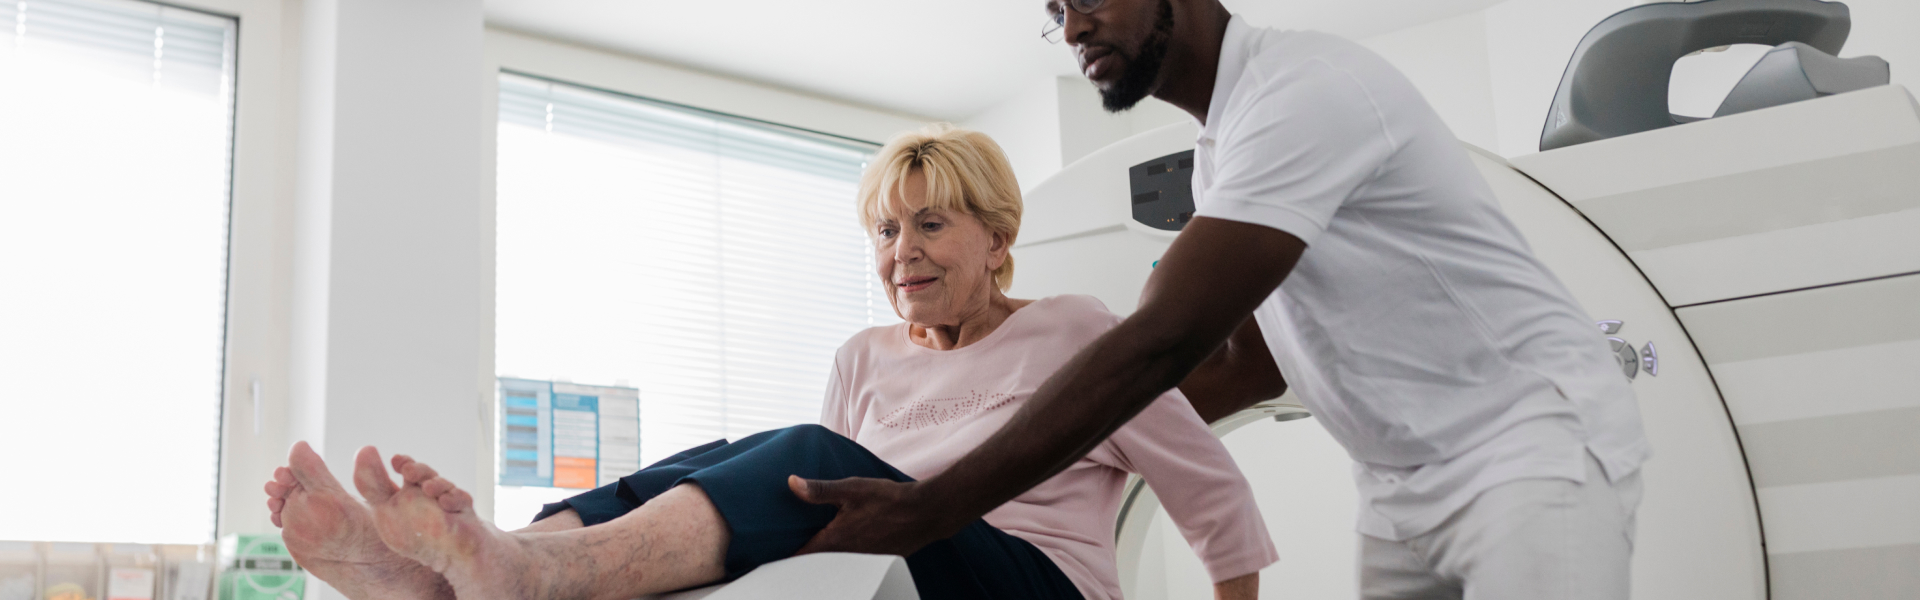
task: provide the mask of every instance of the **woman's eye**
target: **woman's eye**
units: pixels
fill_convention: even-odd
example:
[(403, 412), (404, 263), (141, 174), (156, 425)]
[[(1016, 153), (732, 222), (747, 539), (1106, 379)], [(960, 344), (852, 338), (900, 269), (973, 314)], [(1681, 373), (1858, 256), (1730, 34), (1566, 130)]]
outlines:
[(883, 238), (892, 238), (896, 233), (895, 229), (889, 228), (881, 228), (878, 232), (879, 236)]
[(938, 231), (944, 225), (937, 222), (927, 222), (922, 224), (922, 230), (930, 232)]

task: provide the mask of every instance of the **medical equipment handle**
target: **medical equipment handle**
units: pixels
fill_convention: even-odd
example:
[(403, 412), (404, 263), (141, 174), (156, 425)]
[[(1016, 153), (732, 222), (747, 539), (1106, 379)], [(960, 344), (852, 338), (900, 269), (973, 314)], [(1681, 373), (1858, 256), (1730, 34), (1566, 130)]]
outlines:
[(1626, 9), (1606, 18), (1586, 34), (1575, 49), (1554, 96), (1539, 142), (1543, 151), (1660, 128), (1677, 124), (1668, 107), (1668, 88), (1674, 61), (1694, 51), (1735, 44), (1777, 45), (1797, 41), (1836, 56), (1850, 33), (1850, 11), (1843, 3), (1814, 0), (1709, 0), (1701, 2), (1648, 4)]

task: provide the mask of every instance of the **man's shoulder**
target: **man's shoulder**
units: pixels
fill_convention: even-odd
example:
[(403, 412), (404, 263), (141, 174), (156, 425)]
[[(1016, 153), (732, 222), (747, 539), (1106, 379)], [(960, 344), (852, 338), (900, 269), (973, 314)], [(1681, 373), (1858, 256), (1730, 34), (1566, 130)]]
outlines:
[(1400, 129), (1407, 124), (1391, 116), (1426, 111), (1425, 102), (1411, 82), (1387, 60), (1361, 44), (1334, 34), (1308, 30), (1292, 31), (1260, 30), (1253, 43), (1242, 76), (1223, 108), (1227, 129), (1258, 128), (1272, 120), (1310, 114), (1317, 120), (1346, 118), (1358, 126)]
[(1265, 31), (1252, 42), (1242, 73), (1222, 105), (1217, 130), (1223, 147), (1250, 144), (1260, 145), (1273, 142), (1271, 135), (1282, 131), (1271, 124), (1304, 119), (1311, 122), (1347, 124), (1341, 131), (1348, 132), (1379, 127), (1381, 107), (1379, 103), (1383, 62), (1362, 46), (1335, 35), (1312, 31)]
[(1404, 84), (1404, 76), (1381, 56), (1363, 45), (1338, 35), (1318, 31), (1259, 29), (1249, 44), (1247, 60), (1234, 94), (1239, 102), (1258, 102), (1276, 96), (1288, 96), (1295, 100), (1319, 98), (1338, 99), (1350, 92), (1361, 92), (1370, 95), (1388, 88), (1398, 88)]

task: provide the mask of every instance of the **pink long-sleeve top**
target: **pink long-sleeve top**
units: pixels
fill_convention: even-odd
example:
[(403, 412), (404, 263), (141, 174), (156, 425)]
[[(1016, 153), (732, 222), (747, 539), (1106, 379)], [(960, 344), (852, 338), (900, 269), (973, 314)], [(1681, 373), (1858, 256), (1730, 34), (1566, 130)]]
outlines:
[[(1121, 321), (1090, 296), (1064, 295), (1041, 299), (1013, 313), (1000, 327), (975, 344), (942, 352), (910, 342), (906, 324), (871, 328), (855, 335), (839, 349), (823, 407), (822, 425), (852, 439), (910, 476), (923, 480), (942, 472), (1001, 428), (1045, 380), (1085, 346)], [(1279, 560), (1248, 484), (1226, 450), (1176, 389), (1163, 395), (1091, 453), (1062, 472), (984, 516), (988, 523), (1037, 547), (1053, 560), (1088, 600), (1120, 599), (1114, 544), (1114, 524), (1128, 473), (1143, 475), (1215, 582), (1252, 573)]]

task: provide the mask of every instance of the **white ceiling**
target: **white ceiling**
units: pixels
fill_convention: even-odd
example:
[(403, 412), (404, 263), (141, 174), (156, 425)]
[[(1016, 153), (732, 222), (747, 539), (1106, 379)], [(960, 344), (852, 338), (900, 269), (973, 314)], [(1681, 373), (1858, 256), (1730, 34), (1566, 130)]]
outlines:
[[(1038, 37), (1043, 5), (1042, 0), (485, 0), (488, 24), (911, 115), (957, 120), (972, 116), (1045, 77), (1078, 73), (1065, 45), (1048, 44)], [(1502, 0), (1227, 0), (1227, 6), (1257, 24), (1289, 29), (1319, 29), (1357, 39), (1484, 8)]]

